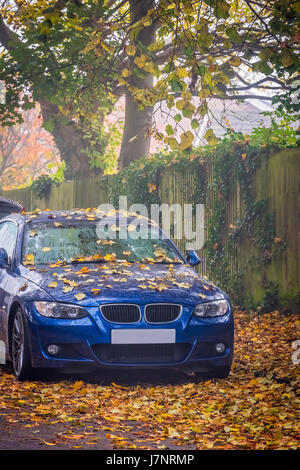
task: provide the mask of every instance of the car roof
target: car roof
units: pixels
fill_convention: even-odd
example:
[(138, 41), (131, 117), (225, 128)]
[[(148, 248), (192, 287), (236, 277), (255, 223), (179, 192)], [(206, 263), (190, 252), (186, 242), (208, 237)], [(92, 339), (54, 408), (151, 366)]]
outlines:
[(112, 210), (104, 211), (98, 210), (94, 208), (90, 208), (86, 209), (76, 209), (59, 211), (55, 210), (41, 210), (37, 209), (30, 212), (23, 211), (18, 214), (11, 214), (0, 221), (13, 220), (18, 223), (25, 223), (30, 220), (34, 222), (42, 223), (60, 221), (72, 221), (76, 222), (84, 220), (91, 221), (96, 220), (100, 220), (104, 218), (107, 220), (125, 217), (127, 217), (128, 221), (133, 220), (137, 217), (146, 220), (151, 224), (156, 225), (156, 223), (145, 217), (132, 212)]
[(12, 200), (7, 198), (0, 197), (0, 212), (5, 213), (8, 215), (11, 213), (19, 213), (24, 209), (22, 205), (17, 201)]

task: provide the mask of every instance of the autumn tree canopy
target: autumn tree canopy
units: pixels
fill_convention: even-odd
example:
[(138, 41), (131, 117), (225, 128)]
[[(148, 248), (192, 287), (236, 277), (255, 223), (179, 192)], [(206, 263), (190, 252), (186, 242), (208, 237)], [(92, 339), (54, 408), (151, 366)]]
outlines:
[[(183, 151), (191, 146), (193, 139), (192, 131), (182, 132), (180, 139), (176, 139), (174, 134), (184, 116), (190, 119), (191, 129), (196, 128), (207, 111), (209, 98), (240, 99), (266, 97), (260, 89), (267, 89), (290, 111), (297, 111), (300, 105), (291, 97), (296, 88), (300, 88), (299, 78), (300, 9), (298, 0), (270, 0), (142, 0), (26, 0), (16, 3), (2, 0), (0, 23), (0, 39), (3, 49), (0, 59), (0, 79), (5, 80), (7, 89), (6, 105), (1, 105), (1, 120), (6, 126), (15, 122), (21, 117), (18, 111), (20, 92), (40, 103), (45, 126), (52, 134), (72, 177), (84, 177), (104, 166), (106, 148), (110, 137), (104, 126), (105, 116), (111, 112), (120, 96), (125, 96), (125, 121), (119, 160), (120, 168), (148, 153), (151, 135), (156, 132), (153, 117), (154, 106), (164, 101), (170, 111), (169, 123), (164, 133), (156, 133), (156, 137), (161, 139), (169, 146)], [(215, 137), (210, 129), (206, 135), (208, 142), (214, 145)], [(25, 99), (23, 107), (32, 106)], [(192, 100), (198, 96), (197, 104)]]
[(48, 173), (51, 168), (55, 171), (61, 163), (60, 158), (52, 137), (46, 130), (42, 128), (42, 120), (38, 105), (35, 108), (22, 112), (22, 123), (12, 126), (6, 126), (0, 127), (0, 187), (4, 190), (8, 190), (18, 186), (29, 184), (43, 172)]

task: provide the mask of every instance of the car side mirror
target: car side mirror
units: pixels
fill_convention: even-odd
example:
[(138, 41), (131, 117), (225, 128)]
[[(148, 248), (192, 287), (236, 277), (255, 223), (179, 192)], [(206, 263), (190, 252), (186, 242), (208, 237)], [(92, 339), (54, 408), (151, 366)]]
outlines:
[(0, 248), (0, 269), (2, 268), (6, 268), (8, 265), (8, 256), (7, 252), (4, 248)]
[(201, 259), (198, 257), (197, 253), (193, 250), (188, 250), (186, 253), (186, 259), (190, 266), (195, 266), (201, 263)]

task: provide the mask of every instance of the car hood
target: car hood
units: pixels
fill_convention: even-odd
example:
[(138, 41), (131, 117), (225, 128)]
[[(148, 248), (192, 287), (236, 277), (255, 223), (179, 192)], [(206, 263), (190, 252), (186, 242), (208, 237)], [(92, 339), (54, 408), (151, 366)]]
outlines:
[(194, 305), (199, 303), (228, 297), (223, 291), (205, 278), (199, 275), (188, 265), (171, 265), (155, 264), (151, 265), (135, 264), (118, 265), (108, 264), (79, 264), (75, 265), (58, 266), (29, 269), (24, 266), (20, 266), (21, 276), (34, 283), (49, 294), (54, 300), (62, 302), (75, 303), (85, 306), (96, 306), (102, 303), (114, 301), (121, 302), (147, 303), (152, 302), (166, 302), (179, 303), (185, 305)]

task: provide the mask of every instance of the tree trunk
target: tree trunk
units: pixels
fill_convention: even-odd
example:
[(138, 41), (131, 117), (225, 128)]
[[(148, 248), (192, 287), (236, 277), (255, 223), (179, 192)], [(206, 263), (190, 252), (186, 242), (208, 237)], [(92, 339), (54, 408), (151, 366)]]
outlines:
[(120, 153), (120, 161), (119, 165), (121, 169), (129, 165), (129, 163), (141, 157), (146, 156), (149, 152), (151, 135), (150, 137), (150, 132), (152, 125), (152, 119), (153, 107), (147, 107), (143, 110), (139, 111), (133, 98), (130, 94), (126, 95), (125, 114), (125, 122)]
[(39, 101), (43, 118), (46, 123), (51, 117), (55, 117), (57, 121), (51, 133), (62, 158), (66, 164), (66, 169), (65, 174), (67, 178), (73, 179), (86, 178), (99, 175), (103, 172), (99, 169), (90, 169), (89, 160), (86, 149), (88, 146), (87, 140), (83, 138), (84, 134), (82, 130), (77, 128), (75, 124), (71, 120), (69, 125), (62, 125), (59, 121), (59, 115), (61, 114), (56, 105), (48, 101), (40, 96)]
[[(123, 168), (133, 161), (148, 154), (150, 145), (151, 135), (150, 133), (152, 125), (153, 106), (147, 106), (140, 111), (136, 102), (131, 94), (127, 93), (125, 99), (125, 122), (119, 159), (119, 168)], [(145, 0), (137, 2), (136, 0), (130, 0), (131, 18), (131, 25), (147, 15), (147, 10), (155, 8), (155, 0)], [(129, 57), (129, 67), (131, 71), (131, 77), (130, 84), (140, 89), (153, 88), (153, 75), (145, 72), (145, 78), (138, 78), (134, 72), (134, 57)], [(138, 45), (139, 42), (146, 47), (154, 41), (157, 23), (153, 22), (150, 26), (144, 27), (140, 33), (136, 36), (135, 41)]]

